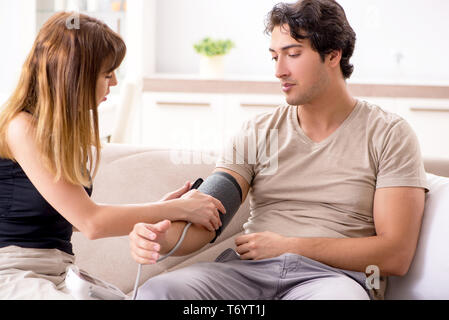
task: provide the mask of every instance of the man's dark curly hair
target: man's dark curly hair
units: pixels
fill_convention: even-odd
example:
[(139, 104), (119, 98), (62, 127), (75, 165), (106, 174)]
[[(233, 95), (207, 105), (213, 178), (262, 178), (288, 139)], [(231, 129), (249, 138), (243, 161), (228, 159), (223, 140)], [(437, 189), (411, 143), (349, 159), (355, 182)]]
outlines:
[(293, 38), (297, 40), (310, 39), (312, 48), (319, 53), (324, 63), (325, 56), (335, 50), (342, 50), (341, 68), (344, 78), (347, 79), (353, 74), (354, 68), (350, 61), (354, 51), (356, 39), (356, 35), (348, 21), (344, 10), (335, 0), (301, 0), (295, 3), (280, 3), (276, 5), (268, 15), (267, 19), (265, 32), (270, 35), (276, 26), (288, 25), (290, 29), (290, 33)]

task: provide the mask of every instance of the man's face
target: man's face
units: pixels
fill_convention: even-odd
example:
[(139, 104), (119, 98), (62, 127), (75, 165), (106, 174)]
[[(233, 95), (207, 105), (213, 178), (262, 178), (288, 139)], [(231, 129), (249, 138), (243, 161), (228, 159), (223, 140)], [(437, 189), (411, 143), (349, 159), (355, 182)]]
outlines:
[(272, 34), (271, 45), (269, 50), (275, 62), (275, 67), (276, 77), (280, 79), (283, 91), (286, 96), (287, 103), (291, 105), (303, 105), (311, 102), (322, 94), (328, 83), (329, 79), (325, 66), (318, 52), (313, 50), (309, 40), (305, 39), (299, 42), (291, 37), (288, 25), (274, 27)]

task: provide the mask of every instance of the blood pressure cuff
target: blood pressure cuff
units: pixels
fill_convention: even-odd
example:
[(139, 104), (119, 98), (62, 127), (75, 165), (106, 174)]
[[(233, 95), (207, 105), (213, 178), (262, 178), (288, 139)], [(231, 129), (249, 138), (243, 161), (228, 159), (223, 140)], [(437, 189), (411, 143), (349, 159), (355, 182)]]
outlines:
[(215, 172), (202, 183), (198, 189), (202, 193), (209, 195), (217, 199), (222, 203), (226, 210), (226, 214), (220, 213), (220, 217), (222, 225), (216, 232), (216, 236), (210, 243), (214, 243), (217, 238), (228, 225), (238, 210), (242, 203), (242, 191), (239, 184), (232, 175), (224, 172)]

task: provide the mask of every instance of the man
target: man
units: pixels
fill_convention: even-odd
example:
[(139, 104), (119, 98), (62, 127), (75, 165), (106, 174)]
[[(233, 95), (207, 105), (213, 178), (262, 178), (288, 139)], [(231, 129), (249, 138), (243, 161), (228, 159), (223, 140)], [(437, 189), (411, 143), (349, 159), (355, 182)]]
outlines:
[[(267, 23), (267, 32), (271, 33), (270, 51), (288, 104), (245, 123), (233, 144), (234, 152), (245, 160), (243, 164), (234, 163), (224, 155), (218, 162), (216, 170), (230, 174), (238, 181), (245, 199), (251, 187), (250, 198), (251, 217), (244, 226), (245, 234), (235, 239), (236, 251), (226, 250), (214, 263), (202, 263), (152, 278), (140, 290), (139, 299), (382, 299), (385, 288), (385, 277), (389, 275), (401, 276), (407, 273), (416, 249), (424, 207), (426, 179), (417, 138), (408, 124), (400, 117), (351, 96), (345, 81), (352, 75), (353, 67), (349, 61), (353, 53), (356, 37), (346, 18), (343, 8), (333, 0), (303, 0), (293, 4), (278, 4), (271, 10)], [(130, 235), (133, 258), (140, 263), (153, 263), (155, 259), (149, 257), (161, 249), (165, 252), (174, 245), (185, 223), (163, 222), (155, 226), (138, 224)], [(244, 138), (247, 151), (251, 142), (269, 138), (273, 131), (277, 136), (277, 168), (273, 174), (266, 174), (268, 162), (259, 157), (254, 164), (250, 162), (248, 152), (240, 153), (237, 142)], [(178, 254), (187, 254), (202, 247), (214, 238), (215, 233), (196, 227), (191, 230)], [(366, 287), (366, 273), (370, 270), (378, 270), (381, 277), (380, 286)]]

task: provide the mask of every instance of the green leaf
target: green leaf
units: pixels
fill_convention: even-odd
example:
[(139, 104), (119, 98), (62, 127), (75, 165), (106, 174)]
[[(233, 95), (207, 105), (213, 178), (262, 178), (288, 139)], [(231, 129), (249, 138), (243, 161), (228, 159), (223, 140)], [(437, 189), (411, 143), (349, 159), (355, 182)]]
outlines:
[(212, 39), (209, 37), (207, 37), (194, 44), (194, 48), (197, 53), (203, 55), (211, 57), (214, 56), (224, 55), (228, 53), (232, 49), (236, 46), (230, 39), (223, 40), (219, 39)]

